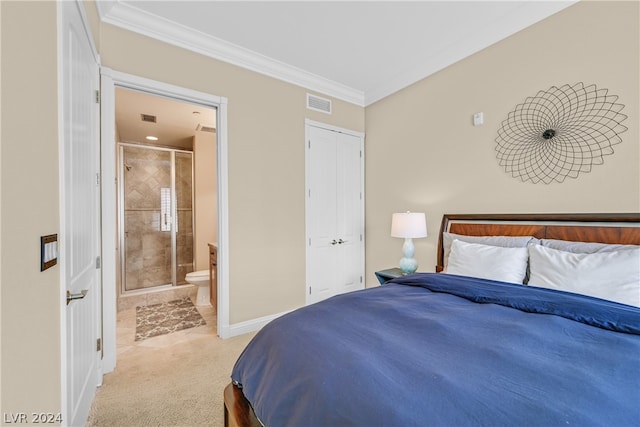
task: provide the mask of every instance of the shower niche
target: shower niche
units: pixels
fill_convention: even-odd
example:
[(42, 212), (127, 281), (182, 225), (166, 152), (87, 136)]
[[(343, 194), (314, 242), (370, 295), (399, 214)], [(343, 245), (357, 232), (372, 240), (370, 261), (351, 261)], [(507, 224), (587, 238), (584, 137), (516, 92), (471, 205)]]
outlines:
[(194, 270), (193, 231), (194, 216), (193, 209), (193, 152), (152, 146), (121, 143), (119, 147), (119, 224), (121, 287), (122, 294), (149, 289), (186, 284), (185, 275)]

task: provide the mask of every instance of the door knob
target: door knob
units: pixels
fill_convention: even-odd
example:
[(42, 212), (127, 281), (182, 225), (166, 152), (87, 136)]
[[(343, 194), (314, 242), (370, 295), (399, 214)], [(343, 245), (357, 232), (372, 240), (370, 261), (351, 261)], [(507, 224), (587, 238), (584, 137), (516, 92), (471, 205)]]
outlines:
[(335, 239), (333, 240), (332, 240), (330, 244), (332, 245), (336, 245), (338, 243)]
[(82, 299), (87, 295), (88, 291), (88, 289), (84, 289), (86, 290), (83, 290), (79, 293), (73, 294), (69, 291), (67, 289), (66, 297), (67, 305), (73, 300)]
[(341, 239), (339, 239), (338, 242), (338, 244), (342, 244), (347, 242)]

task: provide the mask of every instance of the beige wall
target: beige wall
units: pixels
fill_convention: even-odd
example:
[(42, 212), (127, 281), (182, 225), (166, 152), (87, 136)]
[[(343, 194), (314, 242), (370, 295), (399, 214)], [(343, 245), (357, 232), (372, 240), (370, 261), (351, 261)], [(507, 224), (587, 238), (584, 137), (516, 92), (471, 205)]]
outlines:
[(364, 131), (364, 108), (334, 99), (332, 116), (306, 110), (306, 89), (246, 70), (106, 24), (100, 24), (99, 48), (103, 65), (114, 70), (228, 98), (228, 128), (230, 292), (230, 324), (236, 323), (292, 309), (305, 304), (304, 148), (304, 124), (306, 118), (359, 131)]
[(40, 273), (40, 236), (59, 232), (58, 149), (56, 43), (56, 4), (52, 2), (1, 2), (1, 53), (2, 58), (1, 105), (1, 172), (0, 205), (2, 209), (0, 239), (2, 250), (0, 262), (2, 266), (0, 281), (1, 285), (2, 351), (1, 412), (5, 413), (60, 412), (61, 393), (60, 370), (60, 270), (58, 266)]
[[(640, 212), (639, 66), (639, 2), (581, 2), (444, 70), (366, 108), (366, 217), (367, 283), (374, 283), (373, 271), (397, 265), (400, 256), (402, 241), (389, 237), (391, 213), (406, 210), (427, 212), (429, 238), (416, 240), (416, 255), (421, 271), (433, 271), (436, 261), (437, 234), (443, 213)], [(502, 122), (516, 105), (541, 90), (579, 82), (596, 85), (618, 96), (628, 118), (624, 123), (629, 129), (622, 134), (623, 142), (614, 146), (615, 154), (604, 157), (604, 164), (563, 183), (543, 184), (524, 183), (504, 172), (495, 158), (495, 138)], [(472, 126), (472, 114), (484, 111), (485, 124), (479, 127)]]
[(208, 244), (217, 242), (217, 192), (216, 139), (215, 134), (198, 132), (194, 138), (194, 191), (195, 223), (194, 236), (195, 246), (194, 250), (195, 260), (195, 270), (209, 270), (209, 251)]

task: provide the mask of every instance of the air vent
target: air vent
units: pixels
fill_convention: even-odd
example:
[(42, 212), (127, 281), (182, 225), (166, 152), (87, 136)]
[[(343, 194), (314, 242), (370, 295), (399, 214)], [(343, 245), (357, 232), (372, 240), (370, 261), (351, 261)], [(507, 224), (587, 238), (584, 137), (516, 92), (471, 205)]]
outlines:
[(331, 114), (331, 100), (323, 98), (313, 95), (307, 93), (307, 108), (313, 110), (322, 112), (327, 114)]
[(216, 127), (199, 124), (198, 124), (196, 128), (196, 131), (200, 131), (205, 132), (215, 133), (215, 128)]
[(152, 115), (145, 114), (141, 114), (141, 120), (145, 122), (147, 122), (156, 123), (157, 119), (156, 116)]

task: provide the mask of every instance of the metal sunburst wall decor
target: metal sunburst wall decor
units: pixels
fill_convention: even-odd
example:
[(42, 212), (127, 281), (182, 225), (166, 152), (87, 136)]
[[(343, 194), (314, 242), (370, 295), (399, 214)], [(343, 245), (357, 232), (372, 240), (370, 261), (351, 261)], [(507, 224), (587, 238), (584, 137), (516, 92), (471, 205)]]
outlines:
[(620, 112), (625, 106), (617, 103), (618, 95), (608, 95), (608, 89), (599, 89), (594, 85), (585, 86), (582, 82), (571, 86), (565, 85), (538, 92), (536, 96), (527, 98), (524, 103), (518, 105), (501, 124), (496, 141), (497, 158), (507, 173), (524, 181), (550, 183), (554, 181), (561, 183), (567, 177), (576, 178), (582, 172), (590, 172), (593, 165), (604, 164), (603, 156), (613, 154), (612, 146), (622, 141), (619, 134), (627, 130), (621, 123), (628, 117)]

